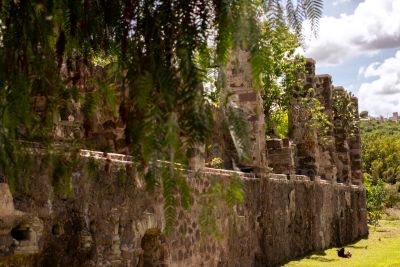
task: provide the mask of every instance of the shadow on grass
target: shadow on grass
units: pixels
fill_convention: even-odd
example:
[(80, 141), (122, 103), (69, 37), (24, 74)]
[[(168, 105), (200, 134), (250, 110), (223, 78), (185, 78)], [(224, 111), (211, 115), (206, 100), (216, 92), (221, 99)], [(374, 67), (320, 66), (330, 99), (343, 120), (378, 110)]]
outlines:
[(314, 261), (323, 262), (331, 262), (338, 261), (338, 259), (331, 259), (325, 258), (321, 256), (312, 256), (307, 258)]
[[(306, 259), (313, 260), (320, 262), (333, 262), (341, 260), (338, 256), (337, 259), (331, 259), (323, 257), (327, 255), (325, 251), (329, 249), (338, 248), (342, 247), (356, 249), (365, 249), (368, 247), (364, 246), (358, 246), (355, 244), (361, 240), (368, 240), (369, 238), (369, 232), (366, 232), (368, 233), (364, 236), (356, 239), (352, 242), (347, 245), (344, 244), (342, 245), (331, 246), (321, 251), (315, 251), (309, 252), (309, 253), (302, 256), (293, 258), (288, 260), (281, 264), (285, 265), (289, 263), (292, 261), (298, 261), (302, 259)], [(278, 265), (281, 266), (283, 265)]]
[(316, 251), (318, 252), (314, 252), (313, 254), (321, 256), (326, 256), (327, 255), (325, 251)]
[(351, 245), (346, 246), (349, 248), (358, 249), (366, 249), (366, 246), (361, 246)]
[(391, 230), (389, 229), (378, 229), (374, 231), (378, 232), (391, 232)]
[(286, 261), (281, 265), (277, 265), (277, 266), (281, 266), (286, 264), (292, 261), (295, 261), (303, 259), (307, 259), (314, 260), (320, 262), (326, 262), (337, 261), (334, 259), (327, 259), (323, 257), (327, 255), (325, 251), (323, 250), (321, 251), (315, 251), (309, 252), (309, 253), (302, 256), (293, 258)]

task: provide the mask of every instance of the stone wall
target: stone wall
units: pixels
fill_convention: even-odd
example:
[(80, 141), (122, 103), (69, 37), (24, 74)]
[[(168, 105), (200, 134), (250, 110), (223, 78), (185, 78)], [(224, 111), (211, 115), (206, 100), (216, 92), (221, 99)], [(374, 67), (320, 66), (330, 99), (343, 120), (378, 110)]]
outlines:
[[(37, 173), (27, 188), (18, 190), (13, 195), (13, 203), (6, 184), (1, 184), (0, 203), (6, 203), (7, 212), (0, 214), (0, 266), (122, 266), (126, 267), (147, 266), (273, 266), (295, 257), (331, 246), (338, 246), (351, 242), (367, 235), (365, 190), (361, 187), (311, 181), (305, 177), (293, 175), (290, 181), (286, 175), (271, 175), (260, 179), (251, 174), (206, 168), (196, 173), (188, 172), (187, 179), (193, 187), (192, 197), (193, 203), (190, 211), (178, 208), (175, 230), (171, 236), (163, 236), (164, 222), (161, 193), (157, 191), (152, 193), (145, 190), (142, 179), (133, 174), (123, 185), (118, 177), (118, 170), (129, 165), (129, 161), (114, 153), (113, 158), (91, 154), (99, 163), (99, 174), (89, 178), (84, 168), (85, 158), (81, 161), (81, 167), (73, 172), (71, 184), (73, 191), (69, 194), (56, 194), (47, 173)], [(233, 173), (240, 176), (244, 183), (246, 198), (244, 204), (236, 206), (232, 210), (223, 204), (217, 207), (216, 217), (218, 229), (217, 237), (205, 234), (199, 223), (199, 217), (203, 209), (202, 203), (213, 179), (226, 184)], [(45, 170), (47, 164), (38, 162), (38, 169)], [(8, 224), (4, 224), (4, 213), (9, 217)]]
[[(342, 88), (333, 88), (330, 75), (315, 75), (315, 61), (308, 59), (306, 63), (306, 72), (301, 74), (304, 89), (296, 88), (289, 114), (291, 130), (289, 139), (265, 140), (261, 93), (253, 88), (248, 51), (238, 51), (236, 57), (226, 67), (228, 90), (236, 94), (230, 97), (230, 104), (241, 109), (247, 116), (251, 128), (250, 141), (251, 158), (249, 162), (239, 162), (248, 173), (204, 167), (205, 147), (198, 147), (194, 149), (189, 168), (184, 170), (186, 179), (193, 189), (191, 194), (192, 206), (190, 210), (183, 210), (177, 197), (176, 223), (174, 232), (168, 237), (163, 234), (165, 227), (162, 193), (157, 188), (153, 193), (145, 190), (144, 179), (133, 170), (131, 157), (120, 154), (81, 150), (82, 159), (63, 186), (68, 190), (60, 190), (50, 174), (47, 161), (40, 159), (40, 147), (31, 150), (37, 153), (34, 177), (25, 177), (26, 184), (11, 195), (7, 184), (0, 184), (0, 267), (7, 266), (96, 266), (134, 267), (157, 266), (274, 266), (290, 259), (332, 246), (340, 246), (368, 235), (365, 191), (362, 184), (359, 130), (351, 137), (345, 132), (339, 119), (333, 118), (332, 89), (345, 94)], [(120, 118), (110, 119), (111, 115), (100, 112), (88, 120), (77, 112), (60, 121), (54, 130), (57, 141), (66, 143), (77, 138), (91, 140), (97, 149), (129, 154), (124, 139), (124, 126)], [(219, 201), (213, 212), (214, 216), (204, 219), (207, 209), (205, 205), (212, 183), (218, 181), (226, 188), (232, 174), (243, 180), (246, 199), (243, 204), (230, 207), (224, 202)], [(309, 112), (300, 106), (303, 97), (319, 99), (333, 125), (328, 131), (327, 138), (332, 142), (324, 143), (318, 138), (318, 132), (308, 124)], [(97, 175), (89, 174), (88, 163), (97, 165)], [(209, 229), (200, 226), (203, 220), (208, 220)], [(358, 103), (355, 98), (351, 101), (356, 108)], [(272, 168), (273, 174), (268, 170), (267, 163)], [(122, 179), (120, 173), (128, 175)], [(212, 218), (217, 219), (213, 225)]]

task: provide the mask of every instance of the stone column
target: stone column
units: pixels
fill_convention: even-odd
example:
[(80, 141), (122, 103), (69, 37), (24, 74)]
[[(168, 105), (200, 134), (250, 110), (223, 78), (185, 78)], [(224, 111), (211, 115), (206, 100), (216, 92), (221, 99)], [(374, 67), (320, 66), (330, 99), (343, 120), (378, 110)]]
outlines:
[(355, 130), (354, 135), (349, 138), (349, 145), (351, 162), (352, 184), (359, 185), (363, 183), (362, 171), (361, 156), (361, 141), (359, 123), (358, 100), (356, 97), (352, 97), (352, 103), (354, 111), (357, 126)]
[(323, 106), (328, 117), (328, 120), (333, 124), (329, 128), (327, 134), (327, 140), (323, 143), (319, 139), (319, 159), (320, 173), (321, 179), (330, 181), (335, 183), (337, 178), (337, 169), (336, 167), (337, 157), (334, 140), (333, 115), (333, 108), (332, 104), (333, 102), (332, 91), (333, 93), (332, 77), (329, 75), (326, 74), (322, 75), (318, 75), (315, 77), (316, 83), (316, 96)]
[(301, 102), (302, 98), (314, 97), (309, 91), (310, 88), (315, 88), (315, 61), (312, 59), (306, 59), (305, 69), (305, 73), (300, 73), (300, 78), (303, 82), (303, 88), (295, 88), (291, 102), (289, 113), (289, 137), (295, 143), (297, 148), (296, 167), (296, 173), (302, 175), (306, 175), (313, 179), (319, 174), (319, 168), (317, 160), (318, 156), (318, 144), (316, 131), (308, 126), (309, 118), (308, 111)]
[[(338, 118), (334, 118), (334, 128), (335, 144), (338, 157), (338, 162), (337, 166), (338, 170), (337, 179), (338, 182), (347, 184), (351, 183), (352, 172), (351, 167), (350, 152), (350, 148), (348, 142), (348, 137), (346, 132), (343, 127), (344, 123)], [(348, 93), (345, 91), (343, 87), (335, 87), (334, 89), (335, 93), (343, 96)]]
[(250, 151), (250, 161), (242, 164), (252, 167), (255, 172), (263, 172), (263, 169), (267, 166), (266, 162), (265, 139), (264, 119), (263, 104), (260, 92), (253, 86), (252, 77), (252, 69), (249, 61), (250, 55), (249, 51), (240, 50), (234, 54), (226, 69), (227, 77), (227, 89), (235, 94), (229, 98), (232, 103), (244, 111), (249, 121), (251, 130), (250, 137), (251, 144)]

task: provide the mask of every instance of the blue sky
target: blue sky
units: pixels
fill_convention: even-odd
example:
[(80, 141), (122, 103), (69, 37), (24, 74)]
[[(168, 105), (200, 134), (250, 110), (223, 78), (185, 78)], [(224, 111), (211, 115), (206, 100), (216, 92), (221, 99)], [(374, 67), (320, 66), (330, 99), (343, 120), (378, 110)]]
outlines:
[(324, 16), (320, 22), (320, 29), (318, 37), (309, 39), (306, 48), (305, 55), (314, 58), (317, 62), (317, 74), (332, 74), (334, 85), (343, 86), (354, 93), (359, 99), (360, 110), (368, 110), (371, 115), (377, 116), (381, 115), (388, 116), (393, 112), (400, 111), (400, 0), (324, 0)]

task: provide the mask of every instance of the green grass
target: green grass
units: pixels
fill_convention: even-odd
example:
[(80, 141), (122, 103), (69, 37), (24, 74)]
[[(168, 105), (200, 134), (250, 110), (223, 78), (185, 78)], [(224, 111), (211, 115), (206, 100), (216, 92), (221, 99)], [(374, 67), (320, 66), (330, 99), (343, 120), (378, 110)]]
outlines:
[(400, 220), (382, 220), (379, 227), (370, 227), (370, 234), (368, 239), (361, 240), (353, 244), (346, 246), (345, 251), (350, 250), (352, 254), (352, 258), (339, 258), (337, 255), (336, 248), (328, 249), (324, 251), (310, 255), (304, 258), (292, 261), (283, 266), (290, 267), (310, 267), (319, 266), (344, 267), (348, 266), (355, 267), (400, 267)]

